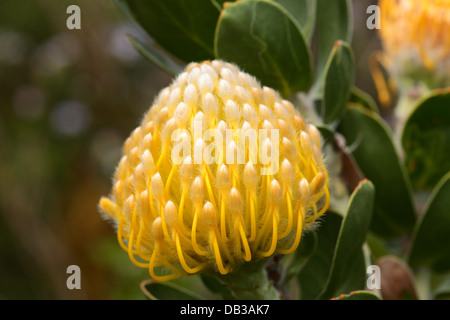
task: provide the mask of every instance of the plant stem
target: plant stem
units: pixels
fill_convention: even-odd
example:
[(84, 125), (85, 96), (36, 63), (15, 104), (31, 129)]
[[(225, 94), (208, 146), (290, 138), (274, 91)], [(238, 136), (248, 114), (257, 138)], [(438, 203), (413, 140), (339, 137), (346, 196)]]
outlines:
[(280, 300), (280, 294), (276, 289), (273, 283), (269, 280), (267, 272), (265, 269), (266, 260), (262, 260), (257, 262), (243, 264), (231, 273), (224, 276), (220, 276), (220, 280), (232, 291), (235, 298), (239, 300)]

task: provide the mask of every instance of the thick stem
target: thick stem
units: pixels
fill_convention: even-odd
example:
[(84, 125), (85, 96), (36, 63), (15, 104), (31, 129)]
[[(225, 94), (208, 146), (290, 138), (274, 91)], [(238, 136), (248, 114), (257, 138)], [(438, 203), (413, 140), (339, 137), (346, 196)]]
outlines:
[(231, 273), (224, 276), (220, 276), (220, 280), (231, 290), (235, 298), (239, 300), (280, 300), (280, 294), (276, 289), (273, 283), (268, 277), (265, 267), (266, 260), (262, 260), (257, 262), (252, 262), (243, 264), (237, 268)]

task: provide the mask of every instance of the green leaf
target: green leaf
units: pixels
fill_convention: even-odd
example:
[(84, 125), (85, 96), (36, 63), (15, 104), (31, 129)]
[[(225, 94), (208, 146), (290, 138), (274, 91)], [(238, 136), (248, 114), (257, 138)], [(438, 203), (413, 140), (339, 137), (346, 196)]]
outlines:
[(286, 274), (285, 278), (285, 282), (287, 282), (294, 277), (298, 275), (308, 260), (312, 255), (315, 251), (317, 247), (317, 235), (315, 231), (309, 231), (303, 235), (299, 246), (297, 250), (292, 254), (284, 256), (281, 264), (285, 265)]
[(348, 209), (341, 226), (334, 255), (330, 274), (326, 285), (320, 297), (322, 299), (328, 299), (350, 291), (361, 289), (365, 287), (366, 270), (362, 247), (369, 229), (373, 209), (375, 189), (372, 183), (366, 180), (360, 183), (351, 196)]
[(450, 271), (450, 191), (450, 171), (440, 181), (433, 191), (422, 215), (415, 228), (411, 247), (408, 256), (408, 260), (411, 266), (425, 266), (430, 267), (434, 270), (439, 272)]
[(121, 0), (127, 3), (130, 11), (136, 20), (151, 37), (162, 47), (175, 56), (185, 62), (200, 61), (214, 58), (214, 54), (213, 50), (214, 32), (216, 24), (220, 11), (212, 1), (208, 0)]
[(450, 276), (448, 273), (445, 277), (445, 279), (441, 280), (440, 285), (434, 290), (433, 295), (434, 299), (437, 300), (450, 300)]
[(323, 139), (323, 144), (325, 145), (331, 142), (331, 144), (334, 140), (335, 139), (334, 134), (335, 134), (334, 129), (327, 125), (323, 124), (316, 124), (316, 126), (320, 133)]
[(373, 260), (376, 261), (382, 257), (385, 256), (389, 255), (391, 253), (382, 239), (376, 235), (372, 232), (368, 232), (366, 239), (366, 242), (370, 249), (370, 253)]
[(125, 15), (128, 19), (133, 20), (133, 16), (126, 2), (126, 0), (113, 0), (114, 5)]
[(314, 29), (316, 18), (316, 5), (317, 5), (315, 0), (274, 0), (284, 7), (292, 16), (297, 22), (302, 29), (307, 39), (311, 39)]
[(358, 290), (359, 291), (354, 291), (349, 294), (345, 294), (339, 295), (338, 297), (331, 299), (334, 300), (381, 300), (378, 296), (373, 293), (368, 291)]
[(317, 298), (325, 286), (329, 275), (334, 254), (334, 249), (336, 245), (342, 221), (342, 216), (337, 213), (329, 211), (322, 218), (316, 231), (317, 235), (317, 246), (315, 250), (301, 270), (297, 277), (300, 293), (299, 295), (302, 300), (312, 300)]
[(376, 191), (374, 213), (370, 229), (381, 236), (392, 237), (412, 230), (415, 223), (416, 217), (412, 199), (410, 182), (405, 169), (400, 162), (399, 158), (392, 140), (392, 134), (380, 116), (366, 109), (350, 107), (344, 116), (337, 130), (345, 137), (348, 146), (352, 146), (352, 153), (361, 173), (374, 184)]
[(215, 275), (207, 274), (209, 273), (205, 273), (200, 276), (203, 282), (203, 283), (208, 289), (214, 293), (218, 294), (226, 300), (233, 299), (233, 294), (229, 288), (225, 286), (224, 285)]
[(334, 46), (325, 70), (324, 95), (323, 101), (321, 109), (322, 117), (325, 123), (330, 123), (340, 118), (344, 113), (355, 79), (355, 66), (353, 53), (349, 44), (342, 41), (337, 41)]
[(328, 59), (337, 40), (342, 40), (350, 43), (352, 36), (352, 8), (350, 0), (317, 0), (317, 22), (316, 26), (318, 50), (316, 73), (315, 77), (316, 85), (321, 86), (324, 72)]
[(431, 189), (450, 168), (450, 88), (445, 90), (440, 90), (433, 93), (420, 102), (407, 120), (405, 124), (402, 136), (402, 143), (406, 156), (405, 162), (414, 187), (419, 189), (424, 188)]
[(145, 295), (151, 300), (198, 300), (217, 299), (217, 297), (208, 291), (208, 290), (203, 284), (199, 276), (190, 276), (173, 280), (161, 282), (157, 282), (151, 279), (142, 282), (140, 286)]
[(377, 113), (379, 112), (377, 105), (375, 101), (370, 95), (354, 86), (351, 91), (351, 94), (348, 102), (356, 104), (362, 107)]
[(176, 76), (183, 70), (181, 66), (176, 63), (167, 56), (160, 52), (154, 47), (147, 45), (130, 35), (128, 35), (127, 38), (134, 48), (143, 56), (150, 61), (154, 63), (167, 73), (172, 76)]
[(225, 2), (232, 2), (235, 0), (210, 0), (218, 9), (220, 12), (223, 8), (223, 6)]
[(312, 76), (310, 53), (303, 34), (297, 23), (293, 21), (291, 16), (283, 7), (276, 3), (260, 0), (249, 0), (228, 4), (222, 12), (217, 25), (215, 40), (215, 53), (218, 58), (235, 63), (249, 73), (257, 77), (264, 85), (274, 88), (287, 98), (296, 92), (309, 90)]

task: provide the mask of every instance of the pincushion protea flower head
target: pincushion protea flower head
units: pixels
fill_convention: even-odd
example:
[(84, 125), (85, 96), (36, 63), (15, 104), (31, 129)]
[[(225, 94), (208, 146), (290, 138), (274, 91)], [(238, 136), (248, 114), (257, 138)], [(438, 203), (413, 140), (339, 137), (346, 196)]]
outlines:
[(420, 79), (434, 87), (444, 87), (450, 84), (450, 1), (446, 0), (380, 0), (379, 4), (381, 12), (381, 24), (380, 35), (386, 56), (385, 63), (391, 74), (398, 77), (406, 76)]
[(261, 259), (276, 254), (289, 254), (298, 247), (303, 229), (311, 224), (326, 211), (329, 203), (328, 176), (322, 158), (319, 133), (316, 127), (306, 123), (290, 102), (284, 100), (272, 89), (262, 86), (251, 76), (241, 71), (234, 65), (220, 61), (208, 61), (201, 63), (192, 63), (175, 80), (172, 84), (161, 92), (139, 126), (125, 142), (122, 157), (115, 172), (113, 189), (110, 198), (101, 198), (100, 209), (116, 222), (118, 240), (123, 249), (127, 251), (132, 262), (138, 266), (148, 268), (153, 279), (162, 281), (206, 270), (214, 270), (226, 275), (241, 262)]

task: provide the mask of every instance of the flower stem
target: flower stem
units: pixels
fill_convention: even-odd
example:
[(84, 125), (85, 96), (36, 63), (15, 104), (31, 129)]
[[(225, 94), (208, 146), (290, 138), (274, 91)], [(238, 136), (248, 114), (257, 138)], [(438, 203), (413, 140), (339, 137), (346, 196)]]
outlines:
[(231, 290), (235, 298), (239, 300), (280, 300), (280, 294), (276, 289), (272, 282), (268, 277), (265, 267), (266, 260), (256, 262), (243, 264), (231, 273), (227, 275), (220, 276), (220, 280)]

